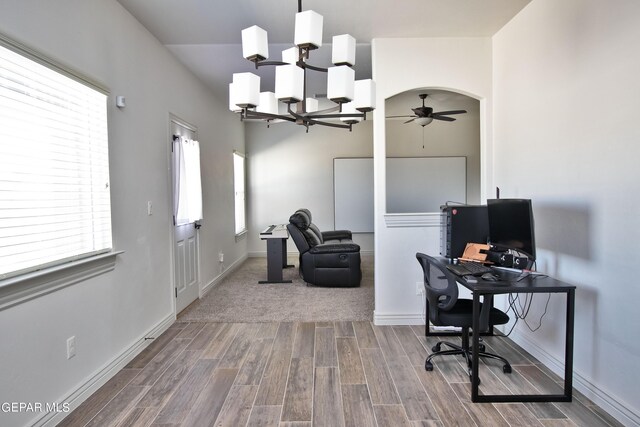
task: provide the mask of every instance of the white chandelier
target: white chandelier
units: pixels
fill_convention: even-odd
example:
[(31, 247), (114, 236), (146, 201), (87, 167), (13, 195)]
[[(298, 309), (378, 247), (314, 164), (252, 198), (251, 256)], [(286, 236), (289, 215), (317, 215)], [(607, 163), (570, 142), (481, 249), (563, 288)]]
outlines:
[[(294, 42), (296, 46), (282, 51), (282, 61), (269, 61), (267, 32), (256, 25), (242, 30), (242, 42), (243, 56), (254, 63), (257, 68), (261, 66), (275, 66), (275, 92), (260, 92), (260, 77), (250, 72), (233, 74), (233, 81), (229, 85), (229, 109), (240, 114), (241, 119), (263, 119), (269, 124), (273, 121), (286, 121), (305, 126), (307, 130), (312, 125), (320, 125), (347, 129), (351, 130), (353, 125), (366, 118), (366, 113), (375, 109), (375, 82), (370, 79), (356, 81), (354, 72), (356, 40), (348, 34), (334, 36), (332, 44), (332, 62), (334, 66), (327, 68), (318, 67), (308, 63), (310, 51), (318, 48), (322, 45), (323, 17), (312, 10), (302, 11), (302, 0), (298, 0), (298, 12), (295, 17), (295, 29)], [(337, 104), (329, 108), (318, 111), (318, 99), (307, 97), (307, 74), (308, 70), (327, 73), (327, 98)], [(287, 105), (287, 114), (279, 114), (278, 100)], [(327, 119), (340, 119), (342, 123), (331, 122)]]

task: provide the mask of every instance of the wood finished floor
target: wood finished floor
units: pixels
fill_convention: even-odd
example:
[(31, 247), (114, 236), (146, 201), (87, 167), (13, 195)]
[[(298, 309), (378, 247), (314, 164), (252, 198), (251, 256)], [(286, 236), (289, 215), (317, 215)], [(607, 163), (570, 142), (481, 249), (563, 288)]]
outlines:
[[(424, 371), (424, 361), (436, 339), (424, 337), (424, 327), (408, 326), (375, 326), (368, 322), (284, 323), (176, 323), (95, 393), (61, 422), (60, 426), (276, 426), (280, 427), (325, 426), (377, 426), (382, 427), (417, 426), (616, 426), (621, 425), (575, 390), (572, 403), (476, 404), (470, 402), (470, 384), (460, 357), (436, 358), (434, 372)], [(487, 349), (507, 357), (513, 366), (513, 374), (503, 374), (501, 364), (489, 362), (481, 368), (481, 393), (546, 393), (559, 391), (562, 380), (508, 339), (496, 337), (486, 337)]]

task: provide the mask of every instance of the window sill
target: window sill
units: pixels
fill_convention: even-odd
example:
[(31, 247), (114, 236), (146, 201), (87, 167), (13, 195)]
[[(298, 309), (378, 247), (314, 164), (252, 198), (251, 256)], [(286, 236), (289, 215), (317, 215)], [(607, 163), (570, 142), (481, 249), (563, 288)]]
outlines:
[(237, 242), (242, 239), (247, 235), (248, 231), (246, 228), (245, 230), (244, 230), (240, 232), (235, 235), (235, 241)]
[(124, 253), (124, 251), (113, 251), (110, 252), (32, 272), (0, 281), (0, 311), (83, 281), (114, 269), (117, 255)]

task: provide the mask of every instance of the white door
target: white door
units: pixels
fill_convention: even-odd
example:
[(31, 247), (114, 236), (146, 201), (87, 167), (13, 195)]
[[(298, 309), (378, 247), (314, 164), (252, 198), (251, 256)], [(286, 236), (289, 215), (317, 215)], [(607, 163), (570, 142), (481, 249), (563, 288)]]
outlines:
[[(199, 256), (198, 229), (195, 222), (190, 222), (176, 223), (174, 214), (174, 269), (175, 275), (174, 282), (175, 286), (176, 308), (176, 313), (180, 312), (199, 297)], [(183, 137), (190, 139), (196, 139), (195, 130), (189, 127), (185, 124), (172, 119), (171, 124), (172, 136), (172, 160), (173, 196), (175, 201), (177, 197), (176, 190), (176, 164), (174, 156), (178, 153), (175, 147), (176, 142), (174, 136)]]

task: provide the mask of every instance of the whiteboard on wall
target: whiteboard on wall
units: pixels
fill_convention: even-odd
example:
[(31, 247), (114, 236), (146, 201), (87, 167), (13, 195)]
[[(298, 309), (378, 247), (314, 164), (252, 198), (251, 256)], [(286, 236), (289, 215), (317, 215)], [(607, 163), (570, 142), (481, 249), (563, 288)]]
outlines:
[(371, 233), (374, 229), (374, 195), (373, 158), (334, 158), (334, 195), (335, 229), (340, 230), (344, 229), (362, 233)]
[[(466, 203), (466, 157), (424, 157), (420, 158), (387, 158), (386, 175), (387, 213), (410, 213), (439, 212), (441, 205), (448, 201)], [(335, 229), (346, 229), (356, 232), (369, 233), (374, 231), (374, 215), (373, 196), (374, 190), (372, 158), (334, 158), (334, 195)]]

